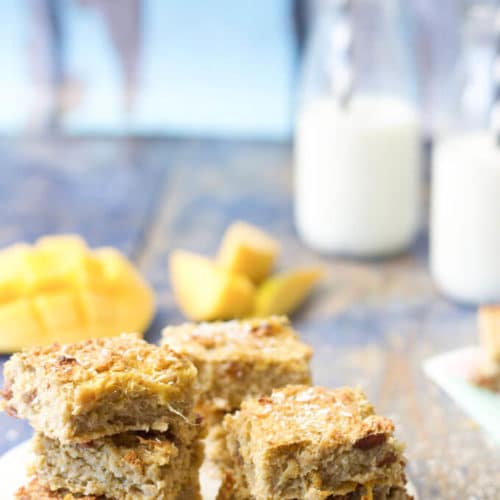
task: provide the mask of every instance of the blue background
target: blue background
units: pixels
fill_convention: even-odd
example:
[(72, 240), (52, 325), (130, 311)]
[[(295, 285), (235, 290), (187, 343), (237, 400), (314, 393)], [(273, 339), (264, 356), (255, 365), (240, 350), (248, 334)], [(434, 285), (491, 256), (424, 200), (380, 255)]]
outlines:
[[(290, 131), (295, 59), (290, 2), (286, 0), (228, 0), (208, 1), (143, 0), (138, 89), (133, 112), (125, 114), (122, 106), (123, 80), (118, 56), (110, 38), (110, 30), (98, 8), (75, 0), (53, 1), (62, 28), (61, 49), (64, 70), (78, 90), (77, 104), (64, 112), (61, 118), (62, 128), (69, 133), (113, 133), (130, 132), (147, 134), (241, 136), (276, 138), (288, 137)], [(32, 77), (33, 58), (40, 57), (33, 49), (33, 38), (39, 51), (42, 44), (39, 31), (33, 31), (38, 15), (32, 6), (36, 3), (43, 4), (43, 0), (20, 2), (0, 0), (2, 19), (0, 34), (0, 132), (18, 132), (38, 126), (33, 124), (33, 101), (31, 92), (41, 84)], [(48, 64), (43, 59), (36, 64)]]

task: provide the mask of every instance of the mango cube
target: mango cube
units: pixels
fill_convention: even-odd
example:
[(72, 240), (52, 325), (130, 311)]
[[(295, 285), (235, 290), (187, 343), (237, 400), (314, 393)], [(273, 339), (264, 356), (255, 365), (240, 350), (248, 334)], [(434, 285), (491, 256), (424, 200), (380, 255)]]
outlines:
[(271, 315), (288, 315), (298, 308), (303, 302), (322, 275), (322, 271), (317, 268), (303, 268), (285, 272), (274, 276), (267, 280), (258, 288), (256, 298), (255, 315), (264, 317)]
[(84, 316), (89, 319), (89, 323), (99, 325), (113, 325), (116, 321), (116, 307), (114, 299), (111, 295), (100, 291), (85, 289), (80, 290), (79, 302), (81, 305)]
[(23, 274), (27, 258), (30, 252), (30, 246), (23, 244), (15, 244), (5, 249), (0, 252), (0, 303), (12, 300), (24, 294), (28, 286), (26, 278)]
[(143, 333), (154, 315), (153, 292), (130, 262), (115, 249), (89, 249), (84, 241), (77, 236), (61, 236), (42, 237), (35, 245), (14, 245), (0, 252), (0, 352), (10, 352), (26, 347), (53, 342), (71, 343), (93, 337), (118, 335), (124, 331)]
[(218, 258), (219, 263), (230, 272), (245, 275), (253, 282), (258, 284), (268, 276), (273, 266), (280, 249), (279, 243), (269, 235), (258, 228), (244, 222), (236, 222), (227, 229), (220, 247)]
[(41, 238), (37, 241), (36, 247), (36, 251), (30, 251), (26, 257), (26, 263), (24, 271), (26, 281), (32, 292), (43, 291), (58, 290), (71, 280), (71, 276), (76, 270), (81, 268), (86, 255), (89, 250), (84, 240), (77, 236), (69, 235), (63, 235), (61, 236), (49, 236)]
[(255, 288), (251, 281), (244, 276), (231, 272), (215, 262), (205, 257), (186, 251), (177, 250), (170, 255), (169, 264), (170, 276), (175, 298), (181, 310), (188, 318), (198, 321), (206, 321), (218, 319), (227, 319), (243, 317), (251, 313), (254, 306)]
[(42, 294), (33, 297), (33, 303), (34, 309), (38, 317), (45, 332), (45, 343), (53, 342), (68, 343), (85, 339), (87, 330), (84, 326), (84, 320), (80, 307), (74, 294), (67, 291), (54, 293)]
[(82, 258), (88, 253), (88, 247), (84, 239), (77, 235), (48, 235), (50, 236), (45, 236), (38, 239), (36, 245), (40, 252), (45, 252), (54, 256), (63, 256), (67, 260), (75, 257)]

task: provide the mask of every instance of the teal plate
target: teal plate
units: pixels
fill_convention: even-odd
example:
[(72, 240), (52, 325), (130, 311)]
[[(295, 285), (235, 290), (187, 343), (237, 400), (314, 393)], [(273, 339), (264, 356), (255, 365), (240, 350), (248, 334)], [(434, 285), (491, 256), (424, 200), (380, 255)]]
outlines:
[(500, 394), (476, 386), (469, 381), (476, 371), (482, 355), (480, 348), (476, 346), (472, 346), (448, 352), (425, 361), (423, 367), (426, 374), (431, 379), (447, 393), (465, 413), (480, 425), (488, 436), (500, 444)]

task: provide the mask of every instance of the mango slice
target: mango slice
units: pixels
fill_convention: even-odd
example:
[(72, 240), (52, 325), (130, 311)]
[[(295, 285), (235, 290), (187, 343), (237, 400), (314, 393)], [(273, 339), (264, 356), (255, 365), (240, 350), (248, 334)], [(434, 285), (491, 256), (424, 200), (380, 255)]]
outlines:
[(196, 321), (206, 321), (218, 319), (228, 319), (246, 316), (252, 312), (254, 304), (255, 288), (251, 281), (244, 276), (229, 271), (210, 259), (190, 252), (178, 250), (170, 254), (169, 263), (170, 279), (177, 304), (185, 315), (189, 318)]
[(258, 228), (244, 222), (235, 222), (226, 231), (219, 250), (218, 259), (219, 263), (230, 272), (244, 275), (248, 277), (253, 283), (258, 284), (268, 276), (280, 251), (280, 246), (278, 242), (269, 235)]
[(124, 331), (144, 332), (153, 317), (154, 311), (153, 292), (130, 262), (117, 250), (109, 248), (90, 250), (84, 240), (77, 236), (62, 235), (41, 238), (32, 246), (21, 244), (11, 246), (0, 252), (0, 352), (11, 352), (26, 347), (54, 342), (69, 343), (94, 337), (116, 335)]
[(267, 280), (258, 288), (256, 296), (255, 316), (284, 315), (288, 315), (298, 308), (303, 302), (322, 275), (321, 269), (317, 268), (303, 268), (281, 273), (271, 277)]

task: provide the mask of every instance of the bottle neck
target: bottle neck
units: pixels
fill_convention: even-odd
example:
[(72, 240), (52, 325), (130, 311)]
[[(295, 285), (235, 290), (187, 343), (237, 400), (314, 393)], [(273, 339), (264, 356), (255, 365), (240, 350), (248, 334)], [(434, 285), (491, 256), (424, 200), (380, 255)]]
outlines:
[(460, 113), (460, 128), (466, 129), (471, 128), (484, 128), (488, 126), (490, 112), (493, 100), (494, 87), (493, 82), (493, 68), (497, 39), (494, 22), (498, 7), (497, 3), (493, 1), (481, 0), (483, 1), (467, 1), (465, 5), (463, 26), (461, 36), (461, 53), (459, 71), (458, 106)]
[[(409, 35), (412, 31), (404, 6), (408, 5), (407, 0), (351, 0), (352, 18), (352, 62), (352, 95), (354, 99), (361, 94), (381, 95), (403, 99), (413, 104), (416, 100), (416, 76), (413, 49)], [(308, 39), (300, 84), (299, 107), (313, 97), (334, 97), (334, 89), (344, 84), (335, 80), (344, 76), (335, 66), (335, 57), (339, 57), (332, 49), (332, 41), (338, 29), (339, 9), (346, 9), (339, 0), (314, 1), (313, 8), (313, 28)]]
[(353, 73), (353, 92), (396, 95), (412, 100), (412, 96), (416, 94), (416, 89), (413, 89), (414, 83), (415, 68), (410, 63), (413, 59), (409, 37), (410, 31), (409, 18), (405, 18), (404, 3), (399, 0), (352, 0), (352, 21), (353, 41), (352, 45)]

